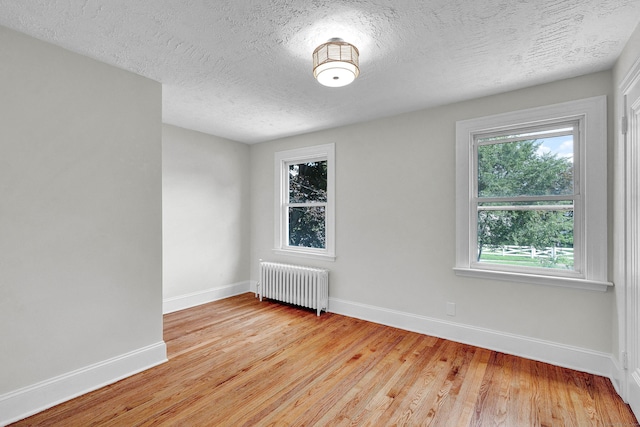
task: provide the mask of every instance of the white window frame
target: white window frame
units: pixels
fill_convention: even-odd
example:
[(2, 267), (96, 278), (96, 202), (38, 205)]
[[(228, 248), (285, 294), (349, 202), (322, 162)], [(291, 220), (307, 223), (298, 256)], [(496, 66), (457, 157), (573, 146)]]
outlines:
[[(608, 279), (607, 190), (607, 134), (606, 95), (585, 99), (456, 122), (456, 263), (454, 270), (457, 275), (497, 280), (502, 280), (603, 291), (614, 285)], [(507, 130), (533, 127), (562, 121), (579, 121), (580, 137), (574, 152), (578, 164), (576, 181), (579, 185), (575, 202), (574, 246), (577, 256), (575, 272), (549, 269), (543, 273), (529, 269), (480, 263), (475, 260), (477, 248), (477, 207), (473, 202), (476, 176), (474, 170), (475, 166), (474, 137), (478, 135)]]
[[(335, 144), (321, 145), (277, 152), (275, 154), (275, 223), (275, 243), (274, 252), (283, 255), (289, 255), (333, 261), (335, 260)], [(308, 248), (288, 245), (288, 235), (289, 229), (288, 218), (289, 198), (288, 177), (290, 164), (317, 161), (327, 160), (327, 203), (321, 203), (325, 208), (325, 248)]]

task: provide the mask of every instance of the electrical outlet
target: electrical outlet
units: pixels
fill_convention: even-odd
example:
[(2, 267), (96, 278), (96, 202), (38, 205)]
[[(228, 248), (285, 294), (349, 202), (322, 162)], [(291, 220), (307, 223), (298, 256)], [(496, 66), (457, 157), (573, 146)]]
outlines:
[(453, 302), (447, 302), (446, 307), (446, 314), (450, 316), (455, 316), (456, 314), (456, 304)]

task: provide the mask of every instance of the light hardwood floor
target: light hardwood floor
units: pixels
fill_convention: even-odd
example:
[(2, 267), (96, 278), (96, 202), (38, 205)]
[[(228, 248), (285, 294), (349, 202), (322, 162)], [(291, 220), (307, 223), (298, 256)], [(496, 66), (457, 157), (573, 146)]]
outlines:
[(328, 313), (317, 317), (314, 312), (272, 302), (259, 302), (251, 293), (165, 315), (164, 335), (168, 348), (169, 362), (50, 409), (15, 424), (19, 426), (140, 426), (163, 425), (190, 426), (426, 426), (633, 426), (638, 424), (628, 406), (618, 397), (608, 379), (475, 347)]

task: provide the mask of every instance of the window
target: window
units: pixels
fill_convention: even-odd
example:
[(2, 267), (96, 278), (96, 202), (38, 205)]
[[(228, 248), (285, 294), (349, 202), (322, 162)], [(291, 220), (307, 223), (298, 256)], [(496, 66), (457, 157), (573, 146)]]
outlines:
[(457, 218), (456, 223), (456, 273), (460, 275), (602, 290), (611, 285), (607, 280), (606, 113), (606, 97), (597, 97), (584, 100), (458, 122), (456, 129)]
[(275, 153), (276, 197), (276, 215), (275, 250), (281, 253), (333, 260), (335, 256), (334, 241), (334, 189), (335, 151), (334, 144), (323, 145)]

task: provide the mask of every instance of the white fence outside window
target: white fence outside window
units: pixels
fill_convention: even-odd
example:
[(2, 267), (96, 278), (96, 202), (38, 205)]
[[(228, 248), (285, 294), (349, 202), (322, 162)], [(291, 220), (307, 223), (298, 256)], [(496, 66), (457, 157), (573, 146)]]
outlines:
[(544, 258), (555, 259), (559, 257), (567, 257), (573, 259), (575, 249), (571, 248), (551, 247), (543, 249), (537, 249), (531, 246), (501, 246), (503, 247), (489, 248), (482, 249), (484, 254), (488, 254), (506, 256), (511, 256), (531, 258)]

